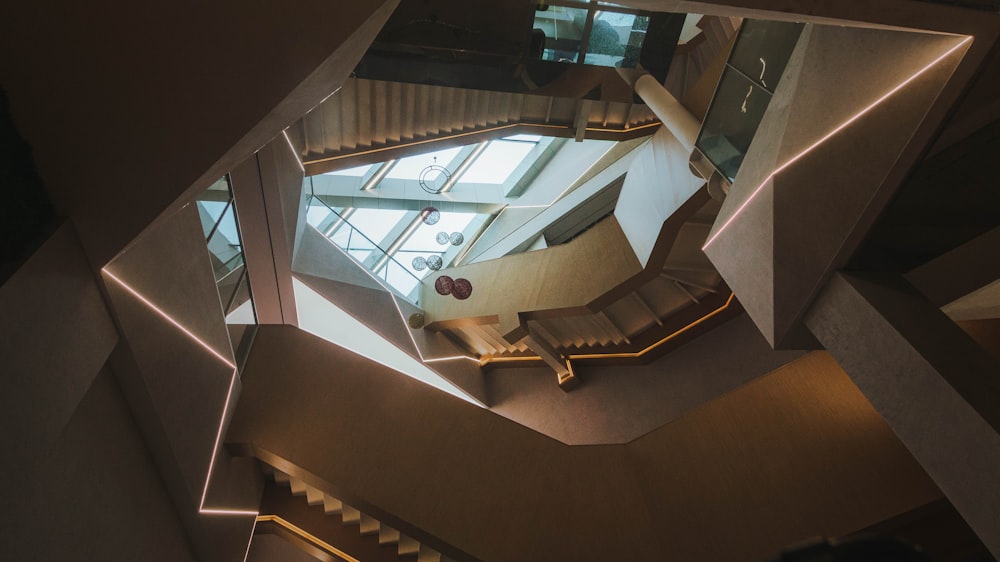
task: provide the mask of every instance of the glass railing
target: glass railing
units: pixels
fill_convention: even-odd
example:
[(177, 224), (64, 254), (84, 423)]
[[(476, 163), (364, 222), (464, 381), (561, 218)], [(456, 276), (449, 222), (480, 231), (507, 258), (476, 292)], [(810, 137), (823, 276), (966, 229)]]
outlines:
[(349, 215), (328, 205), (323, 199), (311, 192), (308, 199), (307, 222), (341, 249), (375, 277), (401, 297), (416, 305), (420, 305), (420, 300), (422, 280), (357, 228), (349, 222)]
[(228, 175), (219, 180), (197, 197), (196, 202), (212, 265), (223, 311), (228, 324), (256, 324), (256, 318), (244, 257), (236, 210)]
[(734, 181), (803, 28), (800, 23), (746, 20), (742, 26), (721, 78), (697, 141), (696, 146), (724, 177)]

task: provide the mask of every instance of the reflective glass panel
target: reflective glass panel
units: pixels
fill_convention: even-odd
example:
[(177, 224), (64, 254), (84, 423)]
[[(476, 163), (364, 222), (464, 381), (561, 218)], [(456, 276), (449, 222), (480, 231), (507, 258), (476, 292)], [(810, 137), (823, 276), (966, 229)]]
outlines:
[(730, 58), (729, 64), (738, 69), (760, 85), (773, 92), (797, 42), (803, 26), (799, 23), (752, 20), (746, 20), (743, 25)]
[(593, 65), (634, 68), (637, 64), (649, 21), (649, 17), (606, 11), (596, 11), (584, 62)]
[(551, 61), (564, 62), (577, 62), (587, 17), (587, 9), (556, 6), (548, 6), (548, 10), (535, 12), (534, 29), (542, 31), (545, 35), (542, 59)]
[(726, 68), (697, 143), (698, 148), (713, 162), (720, 172), (733, 181), (754, 136), (770, 100), (770, 94), (734, 70)]

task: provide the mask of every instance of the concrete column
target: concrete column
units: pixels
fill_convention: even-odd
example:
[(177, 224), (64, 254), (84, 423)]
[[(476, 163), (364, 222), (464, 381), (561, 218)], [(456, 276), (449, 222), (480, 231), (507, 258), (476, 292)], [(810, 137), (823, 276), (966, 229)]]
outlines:
[[(700, 121), (671, 94), (651, 75), (647, 73), (638, 77), (633, 84), (635, 92), (646, 104), (680, 142), (689, 154), (693, 149), (701, 126)], [(628, 81), (630, 80), (623, 71), (622, 76)]]
[(1000, 490), (996, 477), (1000, 461), (1000, 366), (939, 309), (900, 278), (864, 278), (838, 273), (826, 286), (805, 318), (805, 324), (830, 352), (994, 555), (1000, 554)]

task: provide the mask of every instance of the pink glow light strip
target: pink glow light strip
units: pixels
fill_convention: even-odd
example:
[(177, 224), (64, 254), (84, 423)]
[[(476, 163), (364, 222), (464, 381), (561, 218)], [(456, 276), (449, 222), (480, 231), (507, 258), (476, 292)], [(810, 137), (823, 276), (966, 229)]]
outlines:
[(133, 296), (161, 317), (209, 352), (227, 366), (232, 369), (232, 373), (221, 418), (212, 450), (212, 455), (206, 475), (199, 507), (199, 513), (211, 515), (252, 515), (256, 517), (259, 513), (258, 511), (218, 508), (205, 508), (205, 502), (210, 482), (214, 469), (214, 462), (221, 441), (221, 437), (231, 401), (235, 381), (238, 376), (238, 370), (235, 365), (161, 309), (140, 293), (105, 268), (101, 270)]
[(133, 288), (105, 268), (101, 270), (123, 288), (168, 322), (179, 330), (230, 368), (235, 369), (235, 365), (203, 340), (201, 339)]
[(702, 248), (704, 250), (716, 240), (744, 210), (772, 179), (778, 174), (808, 154), (844, 129), (852, 124), (878, 106), (972, 40), (972, 35), (967, 37), (906, 79), (897, 85), (866, 107), (845, 121), (771, 172), (754, 190), (751, 194), (724, 223), (715, 234), (708, 239)]

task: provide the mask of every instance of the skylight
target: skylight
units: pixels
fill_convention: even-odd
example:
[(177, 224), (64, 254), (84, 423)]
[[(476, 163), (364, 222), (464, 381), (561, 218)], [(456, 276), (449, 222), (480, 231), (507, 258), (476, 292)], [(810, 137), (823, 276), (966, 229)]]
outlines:
[[(536, 142), (524, 142), (528, 139), (497, 140), (491, 141), (487, 147), (472, 166), (459, 179), (459, 183), (503, 184), (522, 161), (535, 146)], [(523, 137), (530, 137), (527, 135), (519, 135)]]
[(403, 158), (398, 161), (388, 173), (385, 177), (388, 179), (395, 179), (414, 180), (418, 179), (420, 172), (430, 165), (436, 164), (452, 170), (454, 167), (450, 165), (453, 159), (462, 151), (462, 147), (456, 147)]
[(340, 170), (336, 170), (331, 172), (327, 172), (323, 175), (334, 175), (354, 177), (363, 177), (374, 166), (370, 164)]

